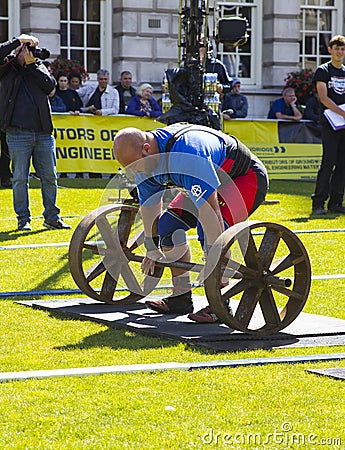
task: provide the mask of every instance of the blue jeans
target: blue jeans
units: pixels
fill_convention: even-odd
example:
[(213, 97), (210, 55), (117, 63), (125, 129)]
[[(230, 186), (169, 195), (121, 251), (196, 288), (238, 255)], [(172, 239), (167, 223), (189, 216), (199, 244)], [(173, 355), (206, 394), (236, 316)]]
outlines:
[(50, 134), (23, 129), (15, 127), (8, 127), (6, 134), (6, 138), (12, 163), (13, 179), (13, 195), (14, 209), (17, 215), (18, 222), (25, 222), (31, 220), (28, 191), (29, 184), (30, 164), (31, 157), (36, 172), (40, 179), (41, 183), (42, 197), (44, 208), (43, 216), (47, 222), (57, 221), (60, 210), (56, 205), (57, 189), (56, 160), (55, 145), (54, 137)]

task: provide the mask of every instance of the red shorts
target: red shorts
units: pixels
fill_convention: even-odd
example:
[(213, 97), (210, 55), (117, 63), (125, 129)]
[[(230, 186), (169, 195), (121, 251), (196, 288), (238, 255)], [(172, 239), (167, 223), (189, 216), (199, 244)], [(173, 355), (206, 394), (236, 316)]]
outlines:
[[(245, 175), (237, 177), (233, 180), (229, 178), (229, 182), (221, 185), (218, 189), (218, 196), (219, 204), (222, 216), (226, 223), (230, 226), (236, 223), (246, 220), (249, 215), (258, 207), (261, 202), (257, 204), (256, 200), (258, 189), (257, 173), (250, 168)], [(196, 208), (188, 196), (180, 192), (169, 205), (168, 209), (172, 211), (191, 227), (195, 227), (196, 223), (197, 212)]]

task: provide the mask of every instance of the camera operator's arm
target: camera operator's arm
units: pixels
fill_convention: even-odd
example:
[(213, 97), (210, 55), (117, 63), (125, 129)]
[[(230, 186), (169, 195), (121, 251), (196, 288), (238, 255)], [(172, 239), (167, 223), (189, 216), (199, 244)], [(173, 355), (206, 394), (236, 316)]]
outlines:
[(34, 36), (25, 34), (21, 34), (18, 38), (19, 41), (24, 44), (29, 44), (29, 46), (34, 47), (38, 45), (39, 43), (39, 39)]
[(17, 48), (22, 44), (28, 44), (33, 47), (38, 45), (39, 41), (36, 37), (29, 35), (23, 34), (18, 37), (4, 43), (0, 44), (0, 64), (8, 63), (5, 59), (11, 52)]
[(27, 46), (24, 46), (21, 53), (22, 53), (25, 61), (25, 66), (29, 72), (35, 82), (40, 89), (48, 95), (53, 90), (56, 85), (55, 79), (48, 71), (41, 61), (36, 59), (31, 52)]
[(0, 63), (1, 65), (6, 64), (6, 57), (14, 50), (21, 45), (21, 43), (18, 38), (14, 38), (13, 40), (5, 42), (0, 44)]
[(232, 85), (232, 79), (229, 75), (225, 66), (220, 60), (216, 59), (215, 58), (213, 65), (213, 70), (217, 73), (218, 77), (218, 81), (219, 83), (217, 87), (217, 92), (222, 95), (226, 94), (226, 93), (230, 92)]

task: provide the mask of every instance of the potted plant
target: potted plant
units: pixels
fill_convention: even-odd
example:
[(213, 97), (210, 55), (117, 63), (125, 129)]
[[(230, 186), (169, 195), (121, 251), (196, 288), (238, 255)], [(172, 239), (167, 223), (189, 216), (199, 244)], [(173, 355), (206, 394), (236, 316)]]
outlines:
[(69, 77), (72, 73), (76, 73), (80, 75), (83, 81), (89, 80), (89, 75), (83, 65), (77, 60), (61, 58), (58, 58), (53, 61), (51, 65), (52, 71), (56, 78), (59, 72), (66, 72)]
[(304, 69), (302, 70), (288, 73), (286, 78), (284, 79), (285, 83), (284, 88), (288, 87), (292, 87), (294, 90), (298, 101), (301, 105), (305, 105), (307, 100), (316, 93), (316, 88), (312, 80), (314, 72), (312, 69)]

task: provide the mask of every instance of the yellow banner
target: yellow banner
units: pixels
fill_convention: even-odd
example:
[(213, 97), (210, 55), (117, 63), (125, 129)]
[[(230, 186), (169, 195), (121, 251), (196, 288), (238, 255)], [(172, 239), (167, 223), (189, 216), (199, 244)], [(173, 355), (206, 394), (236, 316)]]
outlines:
[[(224, 122), (223, 130), (228, 134), (235, 136), (245, 143), (256, 156), (264, 163), (269, 175), (269, 179), (292, 180), (315, 180), (321, 160), (322, 152), (322, 146), (319, 137), (315, 137), (315, 130), (308, 128), (309, 122), (300, 122), (294, 123), (285, 121), (267, 120), (245, 120), (238, 119)], [(292, 142), (288, 142), (295, 139), (295, 135), (303, 135), (304, 143)], [(291, 129), (296, 132), (291, 134)]]
[[(285, 123), (281, 121), (236, 119), (224, 122), (224, 132), (235, 136), (247, 145), (264, 163), (271, 179), (283, 179), (308, 180), (315, 179), (321, 159), (322, 148), (319, 139), (315, 139), (310, 134), (310, 142), (308, 142), (310, 132), (305, 123)], [(126, 115), (108, 116), (99, 116), (85, 115), (75, 116), (53, 113), (54, 135), (56, 139), (57, 157), (57, 172), (79, 172), (116, 173), (119, 166), (113, 157), (112, 150), (114, 137), (119, 130), (126, 127), (135, 127), (147, 131), (166, 125), (152, 119)], [(290, 142), (299, 133), (291, 133), (291, 128), (294, 132), (297, 127), (304, 127), (304, 142)]]
[(57, 164), (57, 172), (83, 172), (106, 173), (116, 173), (119, 165), (113, 158), (112, 150), (114, 138), (117, 132), (121, 129), (127, 127), (134, 127), (148, 131), (165, 125), (152, 119), (125, 115), (109, 116), (103, 116), (83, 115), (75, 116), (64, 114), (53, 114), (54, 136), (56, 140)]

